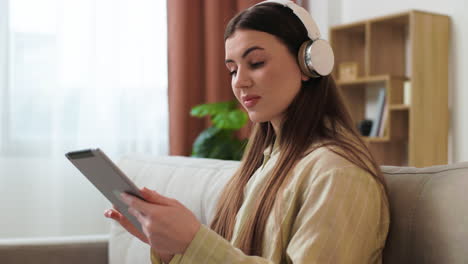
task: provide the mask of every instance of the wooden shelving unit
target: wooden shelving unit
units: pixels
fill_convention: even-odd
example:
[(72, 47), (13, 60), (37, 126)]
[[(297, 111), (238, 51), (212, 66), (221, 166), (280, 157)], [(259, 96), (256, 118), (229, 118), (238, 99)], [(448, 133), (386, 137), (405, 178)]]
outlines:
[[(448, 141), (448, 63), (449, 17), (442, 15), (413, 10), (406, 12), (333, 27), (330, 30), (330, 40), (334, 50), (336, 67), (333, 74), (356, 124), (366, 117), (367, 96), (369, 89), (384, 88), (386, 92), (387, 115), (384, 135), (379, 137), (364, 137), (374, 155), (381, 165), (413, 166), (420, 167), (447, 163)], [(339, 64), (350, 62), (357, 63), (358, 75), (354, 80), (340, 80), (338, 74)], [(410, 82), (410, 95), (411, 101), (404, 105), (404, 82)]]

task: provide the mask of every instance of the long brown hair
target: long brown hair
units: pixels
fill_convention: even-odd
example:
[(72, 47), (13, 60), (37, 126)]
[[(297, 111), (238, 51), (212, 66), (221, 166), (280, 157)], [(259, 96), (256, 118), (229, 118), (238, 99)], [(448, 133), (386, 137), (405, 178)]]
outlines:
[[(354, 127), (353, 123), (332, 77), (328, 76), (313, 79), (303, 82), (299, 92), (284, 114), (279, 140), (280, 156), (270, 176), (258, 195), (259, 199), (253, 208), (242, 229), (238, 235), (240, 245), (235, 245), (248, 255), (262, 256), (262, 243), (267, 219), (273, 209), (276, 199), (288, 181), (289, 173), (301, 158), (310, 153), (310, 146), (315, 143), (324, 142), (317, 146), (329, 146), (331, 150), (368, 172), (385, 186), (384, 181), (378, 166)], [(250, 178), (263, 162), (263, 153), (266, 148), (273, 145), (277, 137), (270, 122), (256, 123), (238, 170), (226, 185), (218, 202), (216, 213), (211, 225), (212, 229), (228, 240), (232, 239), (236, 216), (244, 200), (243, 193), (245, 187)], [(295, 56), (298, 52), (300, 45), (308, 39), (306, 29), (300, 20), (294, 15), (290, 9), (274, 3), (268, 3), (255, 6), (240, 13), (231, 20), (227, 26), (224, 37), (226, 41), (237, 29), (247, 29), (265, 32), (275, 36), (288, 47), (289, 51)]]

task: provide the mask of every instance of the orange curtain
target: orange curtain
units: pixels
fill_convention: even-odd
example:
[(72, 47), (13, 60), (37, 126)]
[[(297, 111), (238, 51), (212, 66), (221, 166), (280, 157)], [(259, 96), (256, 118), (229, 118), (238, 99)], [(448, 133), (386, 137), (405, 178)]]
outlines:
[(224, 65), (224, 42), (223, 37), (225, 26), (236, 13), (260, 1), (255, 0), (167, 0), (168, 16), (168, 42), (169, 120), (170, 155), (189, 155), (194, 141), (200, 132), (208, 126), (207, 121), (189, 116), (190, 110), (193, 106), (203, 103), (218, 102), (234, 99), (230, 86), (230, 77)]

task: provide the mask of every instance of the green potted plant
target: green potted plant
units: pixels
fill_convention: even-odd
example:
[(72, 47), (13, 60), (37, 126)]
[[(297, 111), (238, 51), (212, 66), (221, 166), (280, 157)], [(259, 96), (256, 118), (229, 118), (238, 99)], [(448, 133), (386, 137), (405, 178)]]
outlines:
[(196, 139), (193, 145), (192, 154), (193, 157), (211, 158), (229, 160), (240, 160), (242, 156), (247, 140), (246, 139), (240, 140), (235, 136), (235, 132), (242, 128), (246, 124), (248, 119), (247, 114), (237, 107), (236, 101), (213, 103), (198, 105), (192, 108), (190, 115), (201, 118), (206, 116), (210, 116), (212, 126), (202, 131)]

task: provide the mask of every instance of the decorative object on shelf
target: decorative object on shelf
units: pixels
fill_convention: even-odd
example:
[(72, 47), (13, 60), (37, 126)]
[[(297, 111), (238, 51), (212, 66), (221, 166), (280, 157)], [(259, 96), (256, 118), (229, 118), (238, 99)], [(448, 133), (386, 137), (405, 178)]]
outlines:
[(405, 81), (403, 85), (403, 104), (407, 105), (411, 105), (411, 82), (409, 81)]
[(361, 136), (369, 136), (370, 132), (372, 127), (373, 121), (369, 119), (363, 119), (365, 120), (361, 120), (358, 124), (358, 131), (360, 132)]
[(242, 128), (247, 122), (248, 118), (246, 113), (237, 108), (237, 101), (227, 101), (229, 102), (224, 102), (204, 104), (193, 107), (190, 114), (193, 116), (201, 118), (206, 116), (210, 116), (212, 126), (201, 132), (193, 144), (192, 153), (192, 157), (209, 158), (228, 160), (240, 160), (242, 156), (247, 141), (246, 139), (240, 140), (235, 137), (235, 132)]
[(358, 73), (358, 64), (355, 62), (343, 62), (339, 64), (339, 79), (342, 80), (353, 80), (357, 79)]

